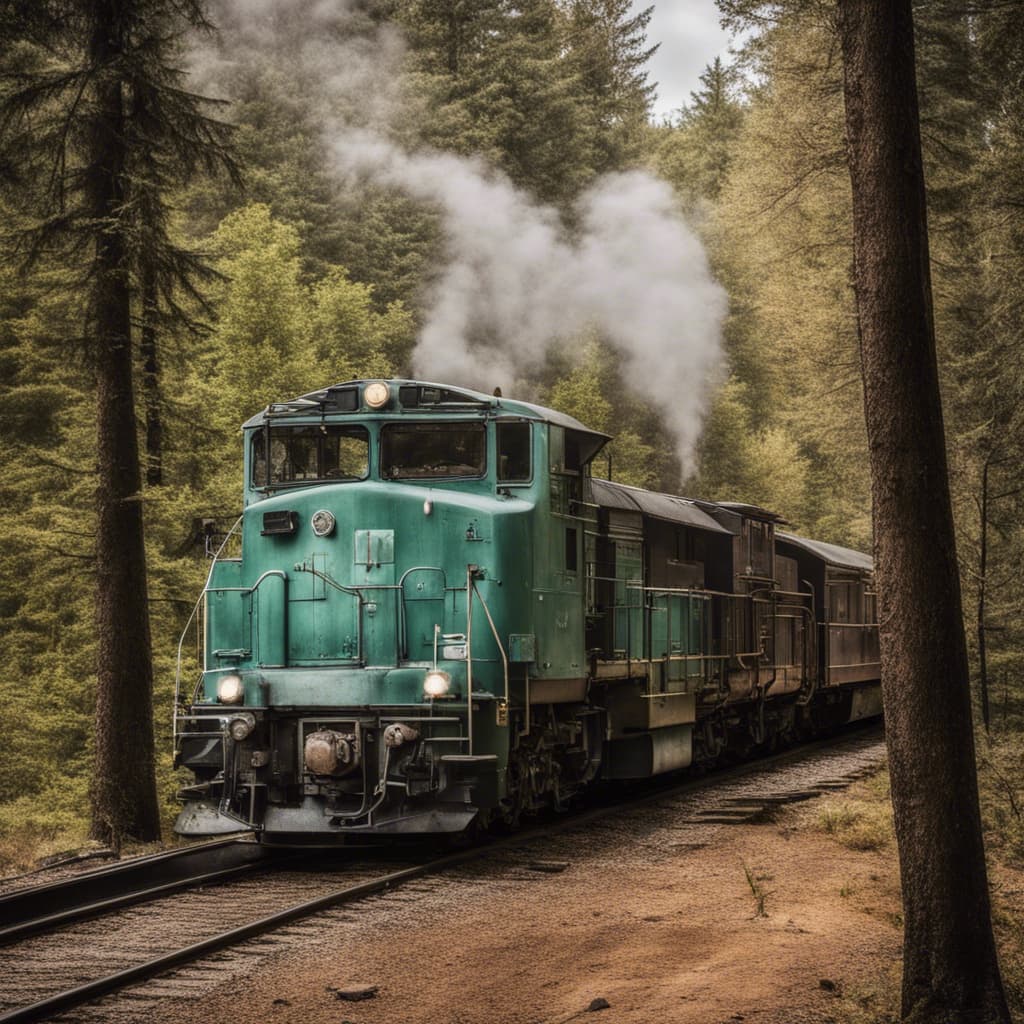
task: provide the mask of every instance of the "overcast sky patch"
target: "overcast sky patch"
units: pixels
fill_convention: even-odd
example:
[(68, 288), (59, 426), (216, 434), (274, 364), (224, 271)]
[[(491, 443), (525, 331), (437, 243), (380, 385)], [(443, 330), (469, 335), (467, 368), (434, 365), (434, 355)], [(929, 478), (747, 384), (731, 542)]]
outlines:
[[(653, 16), (648, 27), (648, 45), (662, 44), (649, 63), (648, 79), (658, 83), (654, 111), (657, 119), (674, 114), (690, 99), (690, 92), (698, 88), (700, 72), (719, 55), (727, 59), (730, 36), (719, 26), (719, 13), (714, 0), (655, 0)], [(652, 5), (652, 0), (633, 0), (633, 11), (638, 12)]]

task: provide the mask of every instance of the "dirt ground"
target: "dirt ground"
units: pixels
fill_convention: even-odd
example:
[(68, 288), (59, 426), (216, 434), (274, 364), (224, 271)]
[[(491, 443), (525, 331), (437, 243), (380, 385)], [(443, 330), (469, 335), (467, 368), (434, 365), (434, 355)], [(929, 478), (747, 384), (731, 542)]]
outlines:
[[(558, 1024), (576, 1019), (603, 1024), (729, 1024), (796, 1024), (852, 1021), (873, 1008), (879, 983), (894, 977), (900, 948), (898, 883), (894, 850), (854, 852), (814, 829), (794, 826), (811, 808), (787, 810), (775, 822), (724, 827), (704, 846), (671, 842), (670, 832), (654, 844), (606, 843), (557, 851), (568, 866), (561, 874), (532, 870), (528, 851), (498, 866), (476, 865), (447, 880), (429, 880), (419, 894), (397, 892), (373, 905), (333, 912), (306, 928), (301, 949), (271, 955), (249, 976), (236, 977), (191, 1003), (161, 1004), (151, 1018), (193, 1024), (215, 1021), (322, 1024)], [(376, 985), (372, 999), (341, 1001), (334, 990)]]

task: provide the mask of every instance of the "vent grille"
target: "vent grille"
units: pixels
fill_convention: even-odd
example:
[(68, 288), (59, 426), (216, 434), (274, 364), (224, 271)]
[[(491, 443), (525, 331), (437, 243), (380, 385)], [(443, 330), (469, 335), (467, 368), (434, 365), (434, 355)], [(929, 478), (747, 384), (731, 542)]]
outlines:
[(274, 535), (288, 535), (296, 533), (298, 522), (298, 514), (291, 510), (264, 512), (262, 521), (263, 525), (261, 533), (263, 536)]

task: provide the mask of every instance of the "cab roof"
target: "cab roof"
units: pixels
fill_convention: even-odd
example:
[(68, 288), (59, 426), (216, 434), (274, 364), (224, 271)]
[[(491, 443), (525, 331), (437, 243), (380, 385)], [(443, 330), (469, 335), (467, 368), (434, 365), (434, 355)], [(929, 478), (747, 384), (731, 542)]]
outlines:
[[(469, 389), (431, 382), (406, 379), (385, 380), (395, 397), (387, 410), (366, 409), (359, 399), (351, 409), (340, 409), (337, 399), (344, 394), (361, 394), (362, 388), (375, 380), (352, 380), (329, 386), (281, 403), (273, 403), (246, 421), (242, 428), (255, 427), (274, 420), (296, 417), (362, 413), (375, 414), (388, 412), (418, 414), (435, 410), (450, 413), (488, 410), (497, 416), (502, 414), (546, 422), (601, 439), (600, 447), (610, 439), (608, 435), (592, 430), (574, 418), (556, 410), (529, 403), (486, 394)], [(403, 389), (415, 390), (417, 397), (430, 392), (434, 400), (405, 406), (400, 397)]]

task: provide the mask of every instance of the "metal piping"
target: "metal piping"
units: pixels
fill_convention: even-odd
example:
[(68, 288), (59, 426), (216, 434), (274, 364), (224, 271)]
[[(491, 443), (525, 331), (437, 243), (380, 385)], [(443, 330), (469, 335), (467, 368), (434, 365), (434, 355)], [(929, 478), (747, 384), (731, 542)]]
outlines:
[(475, 566), (467, 564), (466, 577), (466, 616), (467, 620), (466, 643), (467, 683), (467, 720), (468, 752), (469, 756), (473, 756), (474, 747), (473, 742), (473, 718), (472, 695), (473, 684), (472, 669), (472, 598), (473, 590), (472, 573)]

